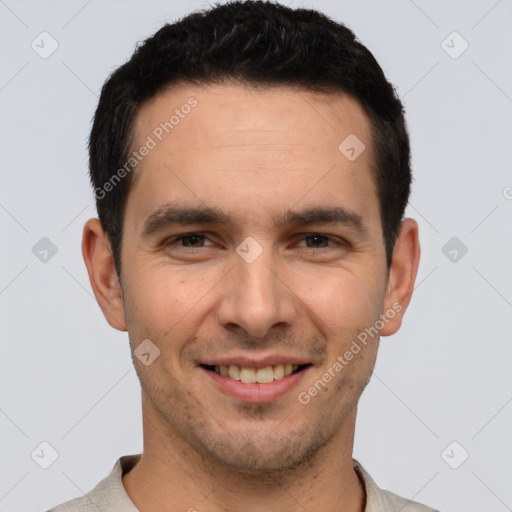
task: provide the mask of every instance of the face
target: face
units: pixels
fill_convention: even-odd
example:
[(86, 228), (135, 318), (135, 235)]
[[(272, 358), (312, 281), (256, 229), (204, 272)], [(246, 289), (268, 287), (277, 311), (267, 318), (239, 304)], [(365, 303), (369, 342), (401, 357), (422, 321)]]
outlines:
[[(245, 472), (290, 469), (312, 458), (323, 445), (340, 435), (354, 418), (356, 405), (374, 366), (379, 335), (368, 336), (364, 345), (360, 334), (376, 324), (381, 332), (396, 329), (396, 318), (383, 326), (377, 322), (392, 307), (377, 194), (370, 167), (372, 159), (369, 120), (357, 101), (346, 95), (326, 95), (287, 88), (256, 89), (227, 85), (174, 87), (144, 105), (137, 116), (133, 148), (150, 147), (136, 168), (125, 212), (122, 251), (122, 289), (125, 321), (133, 351), (144, 340), (151, 340), (147, 366), (133, 357), (143, 390), (145, 413), (173, 439), (178, 438), (213, 461)], [(355, 159), (350, 159), (337, 147), (351, 133), (364, 143), (366, 149)]]

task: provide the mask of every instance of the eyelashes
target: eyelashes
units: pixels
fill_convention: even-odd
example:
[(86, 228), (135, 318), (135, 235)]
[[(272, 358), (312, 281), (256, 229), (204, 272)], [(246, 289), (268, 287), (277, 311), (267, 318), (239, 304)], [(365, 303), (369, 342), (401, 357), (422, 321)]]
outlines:
[[(191, 232), (174, 236), (166, 240), (163, 244), (167, 247), (182, 249), (200, 249), (204, 247), (212, 247), (216, 244), (203, 245), (206, 241), (210, 241), (206, 234), (197, 232)], [(330, 247), (341, 247), (348, 248), (350, 244), (341, 238), (316, 232), (314, 233), (302, 234), (302, 237), (297, 242), (309, 241), (313, 241), (314, 244), (320, 241), (320, 245), (302, 246), (305, 249), (309, 250), (322, 249), (326, 249)], [(185, 246), (179, 244), (185, 242)], [(324, 245), (324, 243), (329, 244), (331, 245)]]

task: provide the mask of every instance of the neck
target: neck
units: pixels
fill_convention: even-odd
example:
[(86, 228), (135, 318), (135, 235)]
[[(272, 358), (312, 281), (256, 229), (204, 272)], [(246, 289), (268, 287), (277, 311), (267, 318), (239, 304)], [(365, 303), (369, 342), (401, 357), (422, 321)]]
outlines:
[(352, 466), (352, 452), (356, 412), (355, 408), (331, 441), (317, 451), (309, 461), (298, 467), (281, 472), (263, 473), (241, 473), (207, 458), (195, 449), (177, 432), (163, 427), (149, 401), (143, 399), (144, 451), (138, 464), (121, 479), (128, 495), (139, 510), (146, 512), (168, 512), (179, 510), (194, 512), (218, 512), (230, 510), (243, 510), (247, 512), (261, 512), (279, 510), (283, 512), (296, 512), (306, 510), (326, 510), (344, 512), (363, 512), (365, 505), (365, 493), (364, 488)]

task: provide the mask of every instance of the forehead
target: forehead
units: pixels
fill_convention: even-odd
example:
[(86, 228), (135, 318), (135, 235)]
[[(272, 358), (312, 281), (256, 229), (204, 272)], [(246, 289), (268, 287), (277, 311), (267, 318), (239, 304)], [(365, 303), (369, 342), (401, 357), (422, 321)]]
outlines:
[(166, 90), (145, 103), (137, 113), (132, 149), (136, 151), (145, 146), (151, 147), (137, 165), (128, 204), (136, 198), (140, 217), (149, 216), (156, 207), (181, 199), (211, 206), (218, 205), (241, 215), (243, 211), (268, 210), (274, 205), (280, 211), (300, 202), (323, 200), (333, 205), (340, 201), (351, 210), (374, 216), (378, 210), (378, 201), (371, 170), (372, 155), (370, 122), (364, 110), (356, 100), (345, 94), (324, 94), (286, 87), (251, 87), (236, 85), (184, 85)]
[[(320, 150), (337, 148), (339, 139), (351, 134), (359, 135), (369, 146), (370, 126), (369, 119), (360, 103), (351, 95), (341, 92), (329, 94), (282, 86), (264, 86), (256, 87), (223, 84), (195, 85), (190, 84), (170, 87), (147, 101), (140, 107), (135, 120), (134, 144), (143, 143), (146, 136), (151, 135), (159, 141), (172, 133), (172, 139), (179, 143), (186, 138), (190, 145), (206, 147), (210, 143), (216, 144), (218, 148), (227, 147), (240, 141), (246, 142), (247, 133), (251, 134), (255, 144), (272, 142), (278, 133), (281, 140), (297, 146), (315, 147)], [(190, 130), (197, 130), (193, 135)]]

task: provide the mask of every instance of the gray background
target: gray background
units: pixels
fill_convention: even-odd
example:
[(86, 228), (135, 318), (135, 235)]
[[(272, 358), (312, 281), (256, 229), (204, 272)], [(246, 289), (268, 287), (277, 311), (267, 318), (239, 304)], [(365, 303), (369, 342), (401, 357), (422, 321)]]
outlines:
[[(312, 0), (290, 4), (317, 8), (348, 25), (377, 58), (405, 104), (412, 143), (415, 181), (409, 214), (419, 220), (423, 253), (416, 290), (402, 330), (395, 337), (383, 338), (374, 377), (361, 400), (354, 454), (382, 487), (448, 512), (512, 510), (512, 385), (511, 358), (512, 268), (512, 182), (510, 149), (512, 129), (512, 0), (448, 1), (407, 0), (343, 2)], [(140, 452), (142, 445), (140, 389), (130, 358), (127, 335), (110, 329), (93, 297), (79, 247), (83, 222), (96, 213), (88, 181), (85, 145), (101, 85), (110, 71), (130, 56), (136, 42), (153, 33), (162, 24), (203, 5), (201, 1), (38, 1), (0, 0), (1, 73), (0, 77), (1, 153), (0, 221), (2, 238), (0, 274), (1, 370), (0, 430), (1, 434), (0, 511), (42, 511), (60, 502), (85, 493), (110, 471), (118, 456)], [(40, 32), (47, 31), (60, 46), (45, 60), (31, 47), (32, 40), (40, 53), (51, 49), (52, 41)], [(53, 459), (45, 440), (59, 453), (48, 470), (41, 467)], [(54, 244), (58, 253), (51, 253), (43, 236)], [(442, 249), (453, 236), (455, 245)], [(460, 56), (466, 40), (470, 47)]]

